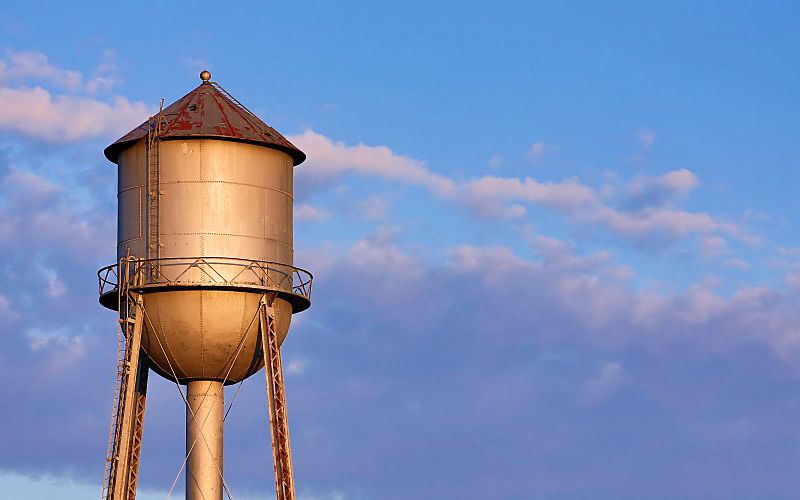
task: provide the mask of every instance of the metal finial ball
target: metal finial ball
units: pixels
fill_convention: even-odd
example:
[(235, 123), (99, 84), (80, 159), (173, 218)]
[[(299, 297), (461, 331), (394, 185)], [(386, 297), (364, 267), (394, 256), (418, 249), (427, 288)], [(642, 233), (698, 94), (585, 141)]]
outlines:
[(208, 70), (204, 70), (200, 73), (200, 77), (203, 82), (208, 82), (211, 78), (211, 74)]

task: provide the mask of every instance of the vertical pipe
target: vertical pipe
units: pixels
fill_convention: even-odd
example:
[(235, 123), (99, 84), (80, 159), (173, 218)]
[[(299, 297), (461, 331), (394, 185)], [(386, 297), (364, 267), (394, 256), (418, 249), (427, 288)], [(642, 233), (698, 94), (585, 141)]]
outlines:
[(188, 388), (187, 398), (189, 405), (186, 414), (187, 423), (186, 442), (186, 450), (189, 455), (186, 468), (186, 500), (223, 500), (223, 484), (221, 475), (223, 470), (223, 436), (224, 394), (222, 382), (212, 381), (192, 381), (187, 384)]

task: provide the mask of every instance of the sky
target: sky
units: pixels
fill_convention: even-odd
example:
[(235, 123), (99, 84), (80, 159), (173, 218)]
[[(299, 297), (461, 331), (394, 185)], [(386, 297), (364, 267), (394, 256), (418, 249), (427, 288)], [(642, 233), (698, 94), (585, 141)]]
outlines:
[[(295, 263), (315, 273), (313, 307), (295, 318), (283, 349), (296, 481), (301, 500), (796, 498), (800, 483), (800, 268), (798, 90), (800, 86), (800, 8), (789, 2), (504, 2), (500, 7), (474, 2), (284, 2), (112, 4), (88, 1), (74, 4), (14, 2), (0, 13), (0, 395), (0, 498), (99, 498), (115, 376), (116, 315), (97, 304), (96, 270), (115, 260), (116, 172), (101, 150), (157, 110), (161, 97), (170, 103), (196, 86), (201, 69), (304, 151), (309, 159), (295, 169)], [(226, 423), (225, 476), (236, 499), (264, 498), (274, 492), (264, 379), (256, 376), (244, 382)], [(184, 458), (184, 409), (174, 384), (155, 376), (150, 379), (139, 498), (165, 498)], [(181, 498), (182, 477), (170, 498)]]

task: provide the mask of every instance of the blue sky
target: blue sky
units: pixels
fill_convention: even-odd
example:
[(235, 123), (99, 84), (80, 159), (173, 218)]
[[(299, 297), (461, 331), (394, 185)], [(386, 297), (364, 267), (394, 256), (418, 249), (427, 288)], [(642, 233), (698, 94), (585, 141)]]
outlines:
[[(800, 235), (797, 218), (800, 147), (797, 130), (800, 42), (796, 24), (800, 9), (785, 2), (615, 2), (613, 6), (582, 2), (506, 2), (499, 6), (470, 2), (184, 4), (39, 4), (19, 2), (0, 13), (0, 390), (8, 403), (0, 407), (0, 486), (3, 498), (84, 498), (99, 493), (114, 376), (115, 316), (96, 304), (95, 270), (115, 259), (115, 170), (101, 150), (150, 114), (163, 96), (169, 103), (196, 86), (201, 68), (306, 152), (310, 160), (296, 169), (295, 244), (298, 264), (316, 274), (314, 306), (296, 319), (284, 349), (297, 482), (303, 500), (442, 499), (794, 498), (798, 489), (800, 385)], [(226, 427), (226, 478), (237, 498), (260, 498), (272, 491), (263, 379), (246, 380)], [(164, 498), (183, 458), (183, 408), (173, 384), (151, 378), (141, 483), (146, 498)]]

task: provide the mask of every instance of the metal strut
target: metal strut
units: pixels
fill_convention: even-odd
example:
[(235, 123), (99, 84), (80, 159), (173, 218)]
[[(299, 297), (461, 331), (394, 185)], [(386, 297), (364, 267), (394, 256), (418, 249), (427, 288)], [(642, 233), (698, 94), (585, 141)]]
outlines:
[(262, 297), (260, 308), (260, 318), (262, 349), (264, 357), (266, 381), (268, 391), (270, 422), (277, 496), (277, 500), (295, 500), (295, 495), (291, 453), (288, 426), (288, 422), (281, 356), (278, 342), (273, 304), (276, 294), (273, 292)]
[(136, 286), (140, 278), (134, 258), (122, 258), (120, 262), (118, 305), (119, 316), (118, 355), (117, 381), (114, 398), (114, 407), (110, 429), (102, 496), (103, 500), (133, 500), (136, 494), (146, 399), (148, 371), (148, 359), (141, 349), (141, 337), (143, 325), (143, 308), (141, 294), (135, 292), (130, 289)]

